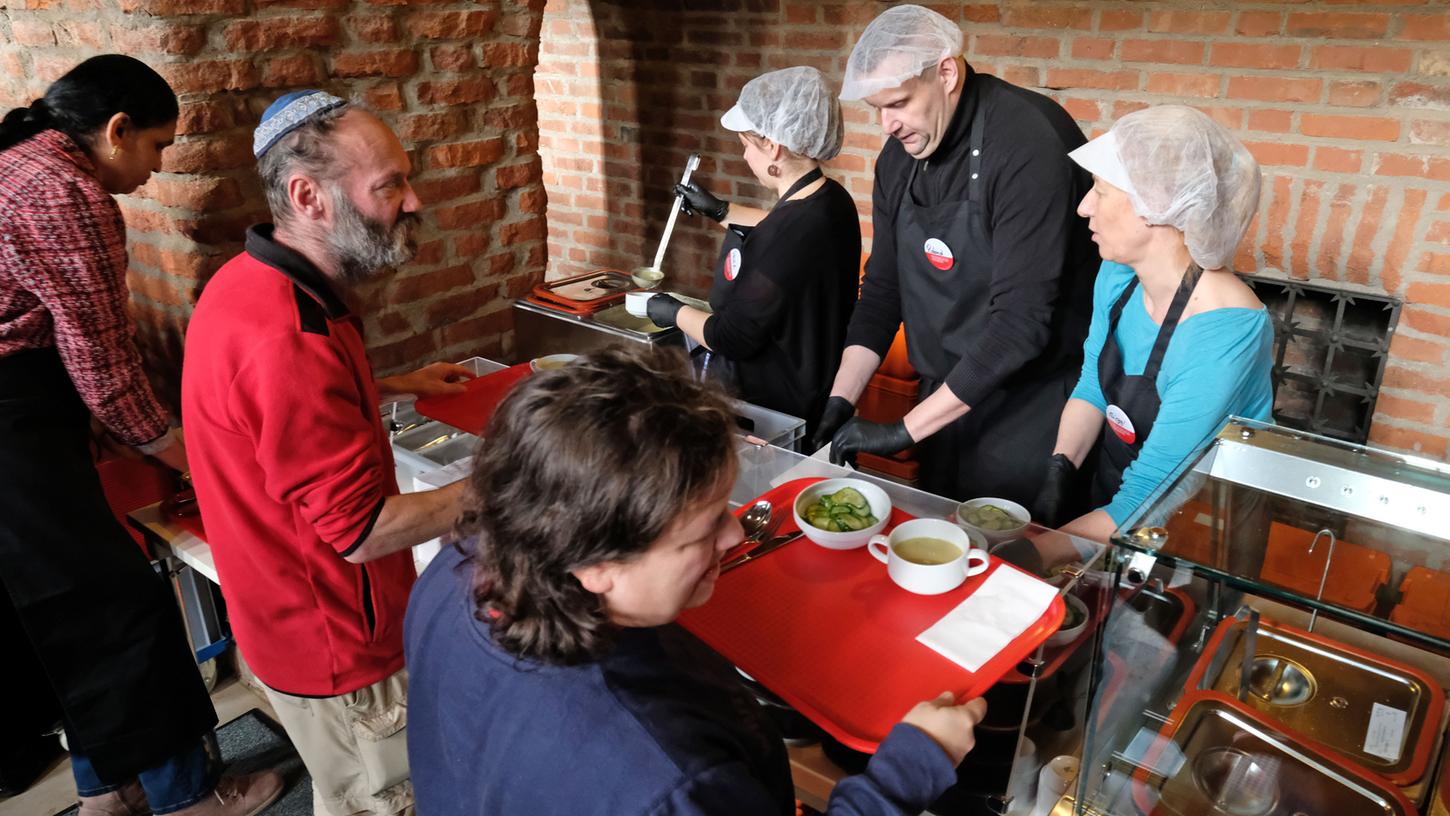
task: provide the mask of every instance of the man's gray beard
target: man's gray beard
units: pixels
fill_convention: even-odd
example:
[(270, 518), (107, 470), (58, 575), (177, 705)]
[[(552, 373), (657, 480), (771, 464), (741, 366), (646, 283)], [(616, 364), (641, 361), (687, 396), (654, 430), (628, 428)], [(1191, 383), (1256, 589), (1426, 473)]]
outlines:
[(361, 213), (340, 189), (334, 187), (332, 196), (337, 216), (333, 230), (327, 236), (328, 247), (344, 281), (350, 285), (359, 285), (378, 277), (381, 273), (411, 260), (416, 252), (416, 231), (421, 219), (414, 213), (401, 213), (392, 229), (388, 229), (380, 222)]

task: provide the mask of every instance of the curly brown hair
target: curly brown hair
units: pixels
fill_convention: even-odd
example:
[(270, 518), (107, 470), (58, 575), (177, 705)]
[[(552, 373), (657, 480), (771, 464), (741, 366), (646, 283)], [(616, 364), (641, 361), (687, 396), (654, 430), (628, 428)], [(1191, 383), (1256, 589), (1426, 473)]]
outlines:
[(501, 404), (485, 431), (456, 530), (472, 565), (475, 617), (490, 626), (495, 642), (516, 656), (557, 664), (575, 664), (596, 659), (608, 650), (614, 631), (599, 597), (582, 586), (571, 571), (592, 564), (627, 561), (642, 555), (679, 515), (715, 489), (734, 472), (733, 418), (730, 402), (718, 388), (694, 380), (682, 355), (677, 352), (615, 348), (588, 354), (559, 369), (537, 373), (520, 383)]

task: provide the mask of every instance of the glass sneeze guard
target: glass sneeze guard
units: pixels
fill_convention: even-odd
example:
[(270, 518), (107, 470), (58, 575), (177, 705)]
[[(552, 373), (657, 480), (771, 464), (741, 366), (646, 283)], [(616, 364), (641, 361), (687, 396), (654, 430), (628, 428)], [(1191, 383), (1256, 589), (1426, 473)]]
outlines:
[(1450, 570), (1450, 467), (1423, 458), (1392, 453), (1249, 420), (1233, 418), (1201, 455), (1191, 459), (1154, 491), (1113, 536), (1113, 545), (1184, 564), (1237, 589), (1326, 612), (1383, 634), (1392, 634), (1431, 648), (1450, 651), (1450, 619), (1443, 628), (1424, 625), (1408, 615), (1393, 615), (1392, 591), (1414, 566), (1437, 571)]
[[(1071, 811), (1092, 814), (1410, 814), (1442, 798), (1450, 655), (1450, 585), (1450, 468), (1439, 463), (1234, 417), (1203, 451), (1184, 463), (1116, 530), (1105, 566), (1115, 599), (1094, 657), (1081, 760)], [(1167, 597), (1181, 614), (1176, 624), (1156, 625), (1147, 612), (1170, 609), (1150, 599)]]

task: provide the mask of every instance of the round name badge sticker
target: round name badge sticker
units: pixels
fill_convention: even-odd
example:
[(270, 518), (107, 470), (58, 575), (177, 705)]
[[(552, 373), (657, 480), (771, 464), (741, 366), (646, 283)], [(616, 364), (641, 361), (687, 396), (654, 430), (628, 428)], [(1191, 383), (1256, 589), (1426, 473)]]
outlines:
[(946, 243), (936, 238), (929, 238), (924, 245), (925, 257), (931, 265), (940, 270), (949, 270), (954, 264), (954, 255)]
[(741, 267), (741, 253), (739, 248), (732, 248), (727, 256), (724, 267), (724, 276), (727, 281), (733, 281), (738, 277)]
[(1126, 413), (1119, 406), (1110, 404), (1105, 411), (1107, 421), (1114, 434), (1125, 444), (1132, 445), (1136, 439), (1135, 428)]

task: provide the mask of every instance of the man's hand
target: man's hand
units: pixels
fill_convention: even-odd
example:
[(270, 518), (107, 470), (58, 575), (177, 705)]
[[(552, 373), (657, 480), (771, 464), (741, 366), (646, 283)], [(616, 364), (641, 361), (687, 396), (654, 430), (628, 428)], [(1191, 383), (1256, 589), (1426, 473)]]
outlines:
[(667, 294), (657, 294), (649, 298), (646, 306), (648, 318), (656, 325), (665, 328), (676, 327), (678, 314), (685, 304), (677, 299)]
[(855, 413), (855, 406), (846, 398), (839, 396), (831, 396), (822, 412), (817, 424), (817, 428), (810, 444), (813, 451), (817, 451), (822, 447), (831, 442), (834, 435)]
[(889, 424), (876, 423), (853, 416), (833, 436), (830, 457), (832, 464), (855, 464), (857, 454), (863, 452), (883, 456), (893, 454), (913, 445), (915, 441), (907, 430), (904, 420)]
[(471, 369), (460, 365), (444, 362), (435, 362), (407, 374), (383, 378), (377, 381), (380, 396), (385, 397), (403, 395), (412, 395), (419, 398), (455, 394), (465, 392), (464, 382), (475, 377)]
[(975, 744), (974, 728), (985, 716), (987, 705), (985, 699), (977, 698), (961, 705), (955, 705), (953, 692), (947, 691), (932, 700), (919, 702), (900, 721), (918, 728), (934, 740), (948, 756), (953, 766), (959, 765)]
[(716, 222), (721, 222), (727, 215), (729, 208), (729, 202), (719, 199), (692, 180), (687, 184), (676, 184), (674, 190), (675, 195), (683, 198), (683, 208), (686, 215), (702, 214)]

